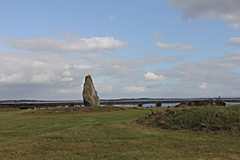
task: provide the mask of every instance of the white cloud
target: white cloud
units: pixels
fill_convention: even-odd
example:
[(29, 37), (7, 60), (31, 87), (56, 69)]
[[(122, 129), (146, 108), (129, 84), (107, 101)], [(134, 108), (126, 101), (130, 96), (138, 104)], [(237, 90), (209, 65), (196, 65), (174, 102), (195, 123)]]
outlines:
[(112, 93), (113, 89), (113, 84), (106, 82), (102, 82), (98, 83), (95, 83), (95, 85), (100, 96), (100, 94)]
[(228, 40), (227, 44), (235, 45), (240, 46), (240, 37), (236, 37), (238, 38), (232, 38)]
[(22, 73), (17, 72), (15, 73), (6, 74), (8, 73), (3, 74), (5, 73), (0, 74), (0, 82), (5, 83), (13, 83), (17, 82), (24, 83), (26, 82), (24, 76), (24, 74)]
[(232, 23), (228, 25), (229, 28), (234, 29), (240, 29), (240, 22), (235, 22), (237, 23)]
[[(1, 98), (14, 99), (18, 99), (25, 98), (32, 99), (36, 98), (41, 99), (82, 99), (82, 89), (81, 85), (84, 79), (85, 75), (89, 74), (93, 77), (100, 98), (140, 97), (171, 96), (180, 96), (182, 95), (191, 97), (198, 96), (210, 96), (217, 95), (220, 91), (224, 91), (224, 95), (228, 95), (233, 96), (239, 92), (239, 85), (240, 76), (238, 72), (240, 65), (240, 52), (227, 54), (222, 57), (207, 61), (203, 61), (187, 63), (175, 67), (171, 70), (160, 70), (155, 73), (151, 72), (146, 73), (144, 76), (146, 82), (142, 82), (143, 72), (141, 69), (150, 64), (162, 62), (173, 62), (177, 60), (175, 57), (149, 57), (134, 59), (108, 59), (107, 55), (95, 54), (84, 54), (78, 57), (73, 57), (60, 56), (42, 53), (20, 53), (6, 52), (0, 50), (0, 90)], [(207, 93), (203, 90), (196, 88), (196, 83), (201, 83), (202, 88), (208, 87)], [(167, 78), (170, 80), (163, 84), (157, 83)], [(193, 85), (193, 88), (187, 88), (185, 84)], [(193, 92), (190, 95), (189, 91)]]
[(195, 48), (195, 46), (191, 45), (187, 45), (183, 44), (180, 49), (181, 50), (194, 50)]
[(122, 48), (129, 45), (127, 42), (123, 42), (119, 40), (114, 39), (114, 37), (99, 37), (83, 38), (79, 36), (76, 35), (74, 36), (64, 33), (66, 36), (59, 38), (52, 38), (44, 37), (32, 39), (16, 39), (8, 38), (6, 39), (10, 44), (7, 45), (13, 48), (21, 49), (33, 51), (49, 52), (63, 52), (67, 53), (72, 52), (78, 52), (82, 53), (91, 52), (99, 52), (110, 53), (115, 50)]
[(162, 86), (163, 86), (162, 83), (158, 83), (154, 82), (155, 83), (148, 83), (146, 86), (146, 88), (153, 89), (157, 89)]
[(5, 83), (12, 84), (51, 84), (62, 81), (67, 81), (71, 80), (70, 76), (73, 69), (76, 71), (73, 66), (73, 64), (77, 64), (77, 62), (84, 64), (84, 62), (76, 60), (69, 59), (53, 55), (36, 54), (31, 54), (23, 53), (21, 54), (17, 53), (5, 52), (0, 50), (0, 81)]
[(161, 75), (157, 75), (151, 72), (149, 72), (144, 75), (145, 79), (145, 81), (153, 81), (166, 80), (167, 78), (165, 76)]
[(47, 71), (44, 73), (36, 74), (31, 77), (29, 81), (29, 83), (44, 83), (48, 84), (46, 83), (51, 83), (55, 82), (58, 78), (58, 76), (54, 73), (51, 71)]
[(183, 19), (187, 20), (188, 21), (194, 20), (207, 18), (222, 19), (228, 21), (240, 21), (240, 9), (239, 11), (240, 1), (238, 0), (189, 0), (180, 0), (182, 1), (176, 0), (170, 0), (170, 3), (172, 7), (176, 9), (181, 11)]
[(70, 71), (64, 71), (62, 74), (62, 75), (68, 77), (66, 76), (71, 76), (72, 75)]
[(69, 93), (77, 94), (75, 93), (80, 94), (82, 91), (82, 86), (78, 86), (74, 88), (70, 88), (62, 89), (57, 90), (57, 93), (64, 94), (71, 94)]
[[(20, 99), (24, 98), (31, 99), (82, 99), (81, 93), (83, 88), (80, 88), (85, 76), (89, 74), (93, 77), (94, 81), (97, 85), (97, 90), (100, 94), (101, 98), (115, 98), (124, 97), (124, 95), (131, 96), (136, 95), (133, 93), (140, 93), (135, 96), (139, 96), (145, 92), (145, 85), (138, 82), (142, 77), (142, 73), (141, 68), (150, 64), (155, 64), (161, 62), (167, 63), (177, 61), (179, 58), (167, 56), (166, 57), (160, 56), (155, 56), (132, 59), (124, 59), (126, 58), (118, 59), (109, 59), (108, 55), (91, 53), (81, 54), (78, 56), (60, 56), (56, 54), (51, 54), (43, 52), (37, 52), (33, 53), (29, 52), (25, 52), (21, 53), (17, 52), (7, 52), (0, 49), (0, 91), (1, 99)], [(107, 83), (106, 80), (110, 80)]]
[(64, 77), (64, 79), (63, 77), (61, 81), (73, 81), (75, 79), (71, 77)]
[(208, 83), (204, 82), (198, 87), (201, 89), (207, 89), (207, 84)]
[(161, 34), (157, 32), (154, 32), (152, 35), (153, 37), (158, 38), (163, 38), (165, 37)]
[(240, 76), (237, 72), (232, 71), (240, 67), (239, 63), (240, 61), (240, 52), (236, 52), (238, 53), (232, 53), (222, 57), (212, 60), (207, 61), (193, 62), (187, 63), (174, 67), (172, 71), (164, 74), (168, 76), (168, 78), (172, 77), (179, 78), (186, 82), (203, 82), (216, 84), (227, 85), (233, 85), (237, 86), (239, 82)]
[(159, 42), (155, 42), (156, 46), (163, 49), (176, 49), (180, 47), (181, 45), (181, 43), (176, 43), (168, 44)]
[(130, 87), (126, 87), (122, 90), (125, 90), (123, 91), (127, 93), (131, 93), (138, 92), (136, 93), (143, 92), (145, 91), (144, 87), (140, 86), (128, 86)]
[(195, 49), (194, 45), (192, 45), (181, 43), (183, 42), (169, 44), (160, 42), (155, 42), (155, 43), (158, 48), (167, 49), (171, 49), (186, 50), (193, 50)]
[(109, 18), (110, 21), (113, 21), (114, 19), (113, 15), (110, 15)]

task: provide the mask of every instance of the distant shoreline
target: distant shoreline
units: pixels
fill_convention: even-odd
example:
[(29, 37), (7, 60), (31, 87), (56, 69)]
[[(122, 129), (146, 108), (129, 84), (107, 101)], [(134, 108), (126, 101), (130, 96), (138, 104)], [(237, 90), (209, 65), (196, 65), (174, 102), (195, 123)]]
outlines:
[[(52, 107), (64, 106), (68, 106), (72, 103), (77, 106), (83, 106), (84, 104), (83, 100), (46, 100), (48, 101), (40, 100), (7, 100), (3, 101), (0, 101), (0, 106), (8, 106), (8, 107), (25, 109), (32, 108)], [(204, 101), (210, 99), (208, 98), (158, 98), (160, 99), (154, 98), (141, 98), (135, 99), (131, 98), (133, 99), (101, 99), (100, 101), (100, 105), (105, 105), (109, 102), (112, 102), (113, 105), (137, 105), (141, 103), (141, 104), (145, 105), (149, 104), (153, 105), (157, 103), (157, 102), (161, 102), (162, 104), (166, 103), (168, 104), (181, 103), (193, 101)], [(226, 102), (231, 103), (240, 103), (240, 98), (220, 98)], [(213, 101), (217, 100), (217, 98), (216, 97)]]
[[(129, 104), (145, 103), (154, 103), (159, 101), (163, 103), (177, 103), (193, 101), (202, 101), (210, 99), (210, 98), (122, 98), (120, 99), (100, 99), (101, 104), (104, 104), (108, 102), (112, 102), (118, 104), (124, 104), (131, 103)], [(35, 103), (33, 104), (42, 103), (47, 103), (45, 104), (52, 103), (72, 103), (70, 102), (79, 103), (83, 103), (83, 100), (27, 100), (21, 99), (23, 100), (0, 100), (0, 104), (16, 104), (14, 103), (20, 104), (24, 104)], [(240, 97), (232, 97), (228, 98), (220, 98), (223, 100), (227, 102), (240, 102)], [(219, 99), (217, 98), (212, 98), (214, 100)]]

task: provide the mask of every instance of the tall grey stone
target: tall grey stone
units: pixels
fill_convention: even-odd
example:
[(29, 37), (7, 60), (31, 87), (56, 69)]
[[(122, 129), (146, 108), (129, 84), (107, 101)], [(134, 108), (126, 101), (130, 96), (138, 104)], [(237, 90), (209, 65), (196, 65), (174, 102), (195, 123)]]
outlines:
[(96, 92), (92, 79), (90, 75), (89, 75), (85, 77), (85, 84), (84, 82), (82, 97), (83, 95), (84, 105), (87, 106), (99, 106), (100, 104), (99, 98), (97, 94), (97, 90)]

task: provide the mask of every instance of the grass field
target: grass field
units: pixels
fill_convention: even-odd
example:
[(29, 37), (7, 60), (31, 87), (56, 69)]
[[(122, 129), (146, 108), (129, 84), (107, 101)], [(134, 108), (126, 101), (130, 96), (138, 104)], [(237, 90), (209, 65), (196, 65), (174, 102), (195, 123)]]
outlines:
[[(240, 136), (237, 134), (227, 134), (223, 133), (215, 134), (197, 131), (174, 131), (162, 130), (140, 125), (133, 123), (129, 123), (141, 117), (152, 112), (147, 108), (115, 108), (103, 107), (96, 110), (70, 110), (66, 109), (60, 110), (28, 110), (6, 109), (0, 109), (0, 159), (240, 159)], [(154, 108), (153, 111), (165, 110), (168, 108)]]

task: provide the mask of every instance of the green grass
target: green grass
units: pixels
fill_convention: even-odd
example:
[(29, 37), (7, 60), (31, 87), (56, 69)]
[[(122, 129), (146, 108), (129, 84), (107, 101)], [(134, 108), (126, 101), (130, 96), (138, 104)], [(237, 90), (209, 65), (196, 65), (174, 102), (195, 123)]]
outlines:
[[(233, 134), (207, 134), (203, 132), (194, 132), (190, 131), (174, 132), (166, 130), (160, 130), (153, 128), (135, 124), (136, 123), (128, 123), (152, 112), (146, 108), (116, 108), (102, 107), (98, 109), (73, 110), (74, 108), (67, 110), (62, 109), (58, 110), (24, 110), (9, 112), (0, 116), (0, 155), (1, 159), (240, 159), (240, 139), (239, 135)], [(153, 108), (154, 112), (166, 110), (168, 108)]]
[(193, 107), (177, 109), (168, 109), (165, 111), (159, 111), (142, 117), (136, 120), (137, 123), (146, 125), (150, 125), (154, 127), (158, 127), (163, 129), (176, 130), (181, 130), (185, 129), (197, 131), (198, 130), (204, 130), (208, 132), (210, 131), (219, 132), (235, 133), (240, 135), (240, 106), (232, 106), (228, 107), (222, 106), (212, 106), (210, 107)]

